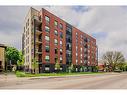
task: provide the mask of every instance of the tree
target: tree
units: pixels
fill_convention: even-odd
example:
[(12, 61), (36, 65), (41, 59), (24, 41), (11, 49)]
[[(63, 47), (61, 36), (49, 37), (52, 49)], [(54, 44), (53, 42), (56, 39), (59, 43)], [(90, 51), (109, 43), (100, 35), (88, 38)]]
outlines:
[(120, 67), (118, 66), (122, 66), (124, 64), (125, 60), (124, 55), (120, 52), (114, 51), (116, 52), (110, 51), (108, 52), (106, 52), (102, 57), (103, 62), (108, 69), (110, 70), (110, 68), (112, 72), (113, 71), (118, 68)]
[(71, 62), (71, 65), (69, 67), (69, 73), (72, 72), (74, 72), (74, 66)]
[(17, 65), (20, 66), (22, 66), (24, 63), (24, 57), (22, 53), (22, 51), (20, 51), (19, 54), (19, 60), (17, 61)]
[(7, 64), (11, 65), (9, 66), (13, 65), (17, 65), (17, 61), (20, 60), (19, 52), (16, 48), (12, 47), (7, 47), (5, 51), (6, 60)]
[(32, 67), (35, 75), (38, 71), (37, 68), (38, 70), (38, 63), (34, 57), (34, 59), (32, 65)]
[(57, 73), (60, 69), (60, 64), (58, 63), (58, 59), (55, 65), (55, 66)]
[(19, 54), (19, 60), (17, 62), (17, 66), (20, 71), (22, 67), (23, 69), (24, 61), (24, 57), (22, 53), (22, 51), (20, 51)]

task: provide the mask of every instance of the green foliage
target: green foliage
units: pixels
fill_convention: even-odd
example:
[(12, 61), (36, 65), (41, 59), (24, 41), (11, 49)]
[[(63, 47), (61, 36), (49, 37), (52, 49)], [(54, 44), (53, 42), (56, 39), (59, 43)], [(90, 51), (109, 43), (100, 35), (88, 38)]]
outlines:
[(34, 73), (37, 73), (38, 65), (38, 61), (37, 63), (36, 59), (34, 59), (32, 65), (32, 67), (34, 71)]
[(75, 69), (73, 64), (72, 63), (69, 67), (69, 73), (74, 72), (74, 68)]
[(5, 50), (6, 60), (7, 62), (11, 61), (12, 64), (17, 64), (17, 61), (20, 60), (20, 56), (19, 52), (16, 48), (12, 47), (7, 47), (6, 52)]
[(32, 74), (18, 71), (16, 71), (16, 76), (19, 77), (32, 77), (45, 76), (63, 76), (74, 75), (75, 77), (75, 75), (88, 74), (105, 74), (102, 72), (82, 72), (70, 73), (64, 72), (66, 73), (46, 73)]
[(19, 66), (23, 66), (24, 64), (24, 57), (21, 51), (19, 53), (19, 60), (17, 62), (18, 67)]
[(26, 76), (25, 72), (22, 72), (16, 71), (16, 76), (19, 77), (25, 77)]
[(58, 59), (55, 65), (56, 70), (60, 70), (60, 64), (58, 63)]

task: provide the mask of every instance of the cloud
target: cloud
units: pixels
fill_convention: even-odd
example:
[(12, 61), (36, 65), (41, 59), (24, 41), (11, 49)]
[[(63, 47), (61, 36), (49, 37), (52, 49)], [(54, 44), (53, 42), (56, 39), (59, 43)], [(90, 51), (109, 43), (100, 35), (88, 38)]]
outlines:
[(19, 49), (21, 49), (21, 35), (23, 31), (23, 21), (24, 17), (26, 14), (29, 8), (30, 7), (14, 7), (4, 6), (0, 6), (0, 14), (1, 12), (0, 19), (0, 43), (7, 44), (5, 45), (13, 46)]
[[(77, 7), (79, 6), (73, 7), (67, 7), (61, 6), (63, 7), (49, 7), (45, 9), (47, 9), (65, 20), (66, 21), (77, 27), (81, 30), (91, 35), (96, 35), (97, 43), (99, 50), (99, 57), (101, 57), (104, 52), (112, 50), (121, 51), (127, 58), (127, 53), (126, 49), (127, 47), (126, 45), (127, 41), (126, 37), (127, 33), (127, 26), (126, 28), (127, 22), (127, 9), (126, 11), (125, 7), (117, 6), (118, 7), (113, 6), (101, 7), (93, 7), (95, 6), (89, 7), (82, 7), (83, 6)], [(82, 12), (83, 9), (84, 8), (84, 12), (83, 10)], [(86, 8), (86, 11), (85, 9)]]
[[(71, 24), (75, 26), (86, 33), (90, 34), (88, 35), (92, 35), (97, 39), (97, 43), (99, 50), (99, 57), (101, 57), (103, 53), (104, 53), (107, 51), (114, 50), (121, 51), (126, 57), (127, 59), (127, 50), (126, 52), (127, 44), (127, 37), (126, 39), (127, 31), (127, 12), (126, 7), (116, 6), (99, 7), (91, 6), (47, 6), (34, 6), (35, 9), (36, 7), (39, 11), (42, 7), (45, 8), (49, 11)], [(11, 43), (18, 48), (21, 49), (21, 42), (20, 44), (21, 39), (19, 37), (21, 34), (23, 30), (23, 22), (29, 8), (30, 7), (26, 7), (22, 6), (24, 7), (0, 7), (0, 12), (2, 13), (0, 16), (0, 43), (2, 42)], [(8, 34), (10, 35), (5, 35)]]

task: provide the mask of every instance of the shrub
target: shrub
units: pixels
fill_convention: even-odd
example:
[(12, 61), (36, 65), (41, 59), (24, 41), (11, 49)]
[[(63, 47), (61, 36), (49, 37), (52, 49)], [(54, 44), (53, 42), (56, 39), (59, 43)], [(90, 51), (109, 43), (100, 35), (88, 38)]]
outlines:
[(26, 76), (25, 72), (22, 72), (16, 71), (16, 76), (19, 77), (25, 77)]

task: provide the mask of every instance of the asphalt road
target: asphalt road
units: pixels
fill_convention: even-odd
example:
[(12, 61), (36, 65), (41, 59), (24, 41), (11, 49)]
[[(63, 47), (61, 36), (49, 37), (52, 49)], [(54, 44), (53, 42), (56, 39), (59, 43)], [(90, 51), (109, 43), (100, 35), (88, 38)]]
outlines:
[(11, 79), (8, 80), (4, 79), (6, 80), (1, 80), (0, 83), (0, 89), (127, 89), (127, 73), (108, 73), (106, 74), (87, 75), (74, 76), (58, 77), (46, 77), (30, 78), (15, 78), (11, 80)]

